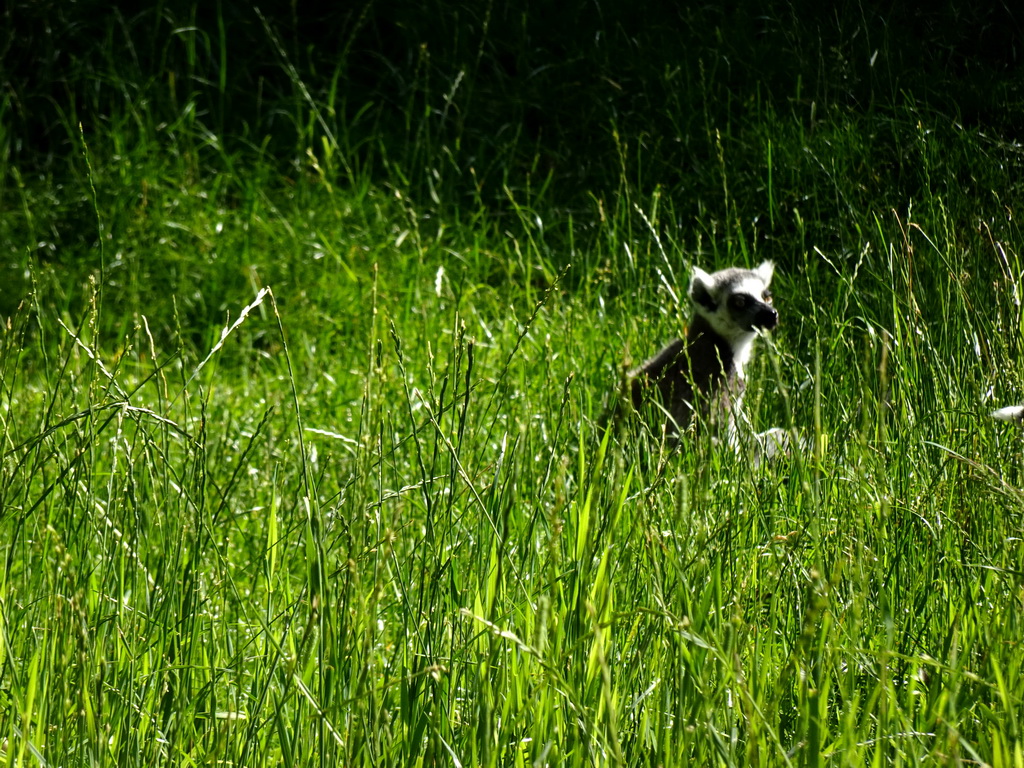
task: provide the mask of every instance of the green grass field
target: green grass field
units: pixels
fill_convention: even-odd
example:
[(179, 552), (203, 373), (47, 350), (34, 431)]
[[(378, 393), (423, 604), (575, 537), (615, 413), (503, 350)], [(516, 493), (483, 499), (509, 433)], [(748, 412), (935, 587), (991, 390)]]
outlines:
[[(52, 9), (51, 27), (26, 3), (11, 13), (40, 68), (37, 81), (11, 79), (0, 100), (0, 310), (0, 554), (0, 764), (8, 766), (1024, 766), (1024, 431), (989, 417), (993, 408), (1024, 401), (1021, 227), (1020, 67), (911, 75), (936, 40), (880, 24), (871, 12), (796, 20), (811, 4), (785, 4), (764, 31), (708, 8), (635, 29), (578, 2), (580, 32), (558, 50), (523, 11), (462, 4), (457, 25), (415, 26), (446, 6), (402, 4), (399, 28), (434, 38), (401, 54), (373, 4), (348, 17), (336, 51), (305, 46), (284, 12), (240, 15), (193, 5), (130, 17)], [(791, 427), (807, 448), (765, 466), (701, 440), (674, 452), (596, 426), (625, 366), (642, 360), (684, 328), (689, 268), (754, 264), (773, 259), (780, 329), (757, 347), (746, 404), (754, 428)]]

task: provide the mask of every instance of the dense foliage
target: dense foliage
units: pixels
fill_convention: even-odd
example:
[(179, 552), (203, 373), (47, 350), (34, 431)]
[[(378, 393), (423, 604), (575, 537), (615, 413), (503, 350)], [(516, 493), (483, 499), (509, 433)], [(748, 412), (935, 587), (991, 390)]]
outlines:
[[(417, 3), (395, 0), (312, 11), (298, 5), (10, 3), (3, 12), (0, 117), (0, 418), (4, 453), (0, 479), (0, 754), (8, 765), (783, 765), (1022, 764), (1022, 432), (987, 415), (1021, 398), (1021, 234), (1022, 16), (1007, 6), (781, 3)], [(797, 439), (791, 457), (761, 465), (703, 439), (671, 447), (598, 426), (623, 370), (682, 329), (688, 268), (754, 264), (772, 258), (781, 328), (758, 346), (747, 405), (753, 428), (787, 427)]]

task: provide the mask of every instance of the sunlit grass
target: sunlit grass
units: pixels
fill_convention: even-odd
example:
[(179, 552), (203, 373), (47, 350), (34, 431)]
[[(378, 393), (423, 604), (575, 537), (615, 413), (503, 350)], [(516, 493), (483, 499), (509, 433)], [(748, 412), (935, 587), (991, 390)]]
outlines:
[[(409, 152), (449, 163), (431, 195), (402, 175), (423, 158), (389, 155), (384, 181), (343, 133), (324, 138), (315, 113), (332, 114), (301, 90), (287, 109), (308, 119), (308, 153), (289, 176), (259, 148), (231, 150), (194, 112), (176, 128), (173, 153), (147, 115), (75, 134), (74, 180), (9, 185), (1, 224), (24, 259), (24, 297), (0, 336), (0, 523), (4, 569), (0, 589), (0, 754), (7, 765), (960, 765), (1022, 765), (1022, 432), (988, 413), (1022, 399), (1019, 230), (1000, 192), (1020, 166), (1013, 150), (906, 104), (866, 119), (836, 110), (809, 129), (805, 116), (763, 109), (728, 126), (706, 125), (716, 156), (700, 167), (696, 195), (646, 184), (643, 142), (620, 135), (607, 186), (581, 195), (542, 175), (509, 170), (501, 202), (485, 199), (471, 172), (409, 115)], [(681, 331), (688, 268), (750, 264), (773, 258), (780, 329), (758, 345), (746, 402), (755, 429), (793, 428), (803, 440), (789, 459), (758, 465), (704, 440), (678, 451), (597, 426), (622, 371)], [(892, 172), (921, 176), (921, 198), (878, 201), (864, 191)], [(906, 152), (879, 172), (864, 157), (885, 129)], [(71, 212), (77, 237), (39, 247)]]

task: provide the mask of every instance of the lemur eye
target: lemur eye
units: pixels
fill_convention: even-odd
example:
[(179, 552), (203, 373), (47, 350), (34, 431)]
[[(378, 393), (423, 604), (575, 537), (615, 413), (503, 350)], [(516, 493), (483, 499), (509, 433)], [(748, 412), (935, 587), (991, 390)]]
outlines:
[(772, 295), (770, 290), (766, 289), (762, 294), (762, 298), (765, 303), (772, 304)]
[(744, 294), (737, 294), (731, 297), (730, 302), (733, 308), (742, 310), (747, 307), (750, 297)]

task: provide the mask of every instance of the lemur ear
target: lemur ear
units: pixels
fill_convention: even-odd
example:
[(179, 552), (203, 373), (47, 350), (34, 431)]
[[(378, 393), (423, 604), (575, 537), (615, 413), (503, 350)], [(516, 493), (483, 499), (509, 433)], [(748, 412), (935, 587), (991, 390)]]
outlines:
[(770, 284), (774, 270), (774, 264), (770, 261), (763, 261), (754, 271), (763, 282), (766, 287)]
[(713, 281), (710, 275), (698, 267), (694, 266), (692, 270), (692, 274), (691, 281), (688, 292), (689, 297), (694, 303), (704, 307), (710, 311), (716, 310), (716, 303), (712, 295)]

